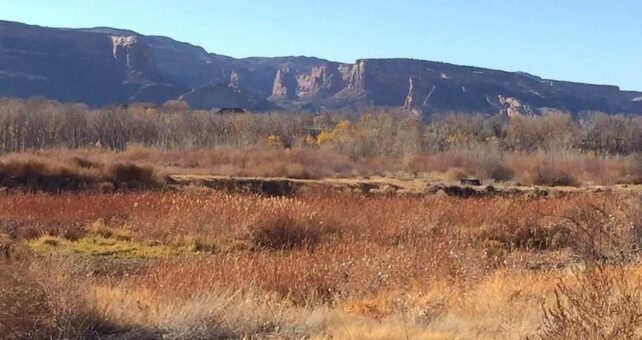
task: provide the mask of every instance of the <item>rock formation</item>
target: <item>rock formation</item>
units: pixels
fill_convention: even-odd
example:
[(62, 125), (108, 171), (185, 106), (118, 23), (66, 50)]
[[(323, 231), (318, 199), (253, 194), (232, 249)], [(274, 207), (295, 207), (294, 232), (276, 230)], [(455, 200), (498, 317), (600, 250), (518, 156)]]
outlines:
[(504, 115), (511, 118), (523, 115), (523, 114), (532, 113), (529, 109), (522, 104), (518, 99), (511, 97), (505, 97), (499, 94), (498, 99), (499, 103), (501, 106), (500, 110), (500, 114)]
[(201, 110), (210, 110), (224, 108), (242, 108), (246, 110), (259, 112), (264, 111), (279, 111), (283, 109), (271, 102), (240, 89), (227, 84), (212, 84), (196, 88), (185, 94), (181, 95), (178, 99), (187, 103), (191, 108)]
[(0, 96), (30, 97), (41, 96), (65, 102), (82, 102), (94, 106), (140, 102), (160, 104), (168, 100), (184, 99), (194, 108), (205, 109), (234, 106), (243, 107), (251, 111), (264, 111), (280, 109), (317, 111), (322, 109), (353, 111), (373, 106), (402, 109), (426, 116), (436, 112), (455, 111), (513, 115), (534, 112), (543, 107), (554, 108), (575, 112), (598, 110), (611, 113), (625, 112), (642, 114), (642, 92), (622, 91), (617, 87), (548, 80), (522, 72), (510, 72), (412, 59), (359, 59), (352, 65), (311, 57), (244, 58), (238, 59), (206, 52), (203, 48), (164, 37), (142, 35), (132, 31), (110, 28), (76, 29), (57, 29), (0, 21)]
[(118, 68), (125, 71), (127, 81), (133, 83), (144, 83), (162, 81), (162, 78), (156, 68), (150, 49), (146, 44), (140, 42), (137, 36), (111, 36), (112, 44), (112, 54), (118, 66)]
[(403, 109), (410, 111), (413, 111), (419, 108), (428, 107), (430, 103), (431, 96), (435, 92), (436, 88), (435, 84), (422, 82), (420, 78), (418, 78), (411, 76), (409, 79), (409, 84), (408, 93), (404, 102)]
[(272, 94), (271, 99), (278, 101), (283, 101), (292, 100), (297, 98), (298, 83), (296, 78), (296, 74), (290, 72), (289, 67), (281, 67), (277, 69), (277, 70), (273, 84)]

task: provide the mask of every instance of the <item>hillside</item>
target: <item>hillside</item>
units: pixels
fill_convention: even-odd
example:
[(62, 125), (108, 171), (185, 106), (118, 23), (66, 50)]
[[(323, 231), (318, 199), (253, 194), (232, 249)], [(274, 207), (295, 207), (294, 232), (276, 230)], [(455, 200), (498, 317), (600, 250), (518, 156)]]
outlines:
[(420, 60), (402, 59), (361, 59), (350, 65), (311, 57), (245, 58), (239, 59), (211, 53), (200, 47), (166, 37), (141, 35), (132, 31), (109, 28), (75, 29), (47, 28), (0, 20), (0, 96), (25, 97), (41, 96), (63, 102), (82, 102), (92, 106), (141, 102), (161, 104), (168, 100), (185, 99), (193, 108), (206, 109), (237, 105), (253, 111), (288, 110), (320, 111), (325, 109), (353, 111), (372, 106), (404, 109), (424, 114), (447, 111), (517, 114), (544, 108), (557, 108), (575, 112), (594, 110), (609, 112), (642, 113), (642, 92), (621, 91), (618, 87), (549, 80), (521, 72), (509, 72)]

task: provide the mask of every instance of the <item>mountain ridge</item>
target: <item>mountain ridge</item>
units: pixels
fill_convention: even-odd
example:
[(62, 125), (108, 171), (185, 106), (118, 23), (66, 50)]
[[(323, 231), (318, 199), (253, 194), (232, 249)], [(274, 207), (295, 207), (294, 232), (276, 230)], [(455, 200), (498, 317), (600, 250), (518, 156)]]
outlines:
[(210, 52), (199, 46), (162, 36), (140, 34), (131, 30), (102, 27), (77, 29), (67, 28), (52, 28), (0, 20), (0, 96), (30, 97), (41, 96), (65, 102), (82, 102), (92, 106), (123, 104), (140, 101), (161, 104), (166, 101), (190, 98), (195, 109), (210, 109), (237, 104), (251, 111), (290, 110), (322, 111), (327, 110), (355, 111), (372, 106), (390, 108), (428, 114), (445, 111), (462, 111), (512, 115), (536, 111), (540, 108), (555, 108), (575, 112), (593, 110), (614, 113), (622, 112), (642, 114), (642, 92), (621, 90), (618, 86), (545, 79), (525, 72), (514, 72), (409, 58), (361, 58), (352, 63), (345, 63), (307, 56), (263, 57), (234, 58)]

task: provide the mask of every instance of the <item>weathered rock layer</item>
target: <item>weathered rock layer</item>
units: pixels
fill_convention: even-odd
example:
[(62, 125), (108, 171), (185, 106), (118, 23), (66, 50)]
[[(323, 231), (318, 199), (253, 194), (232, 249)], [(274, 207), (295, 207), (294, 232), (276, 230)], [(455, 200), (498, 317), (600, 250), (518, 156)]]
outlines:
[(339, 63), (312, 57), (247, 58), (238, 59), (210, 53), (199, 47), (165, 37), (141, 35), (131, 31), (108, 28), (80, 29), (57, 29), (0, 21), (0, 96), (30, 97), (41, 96), (65, 102), (81, 102), (96, 106), (142, 101), (160, 104), (168, 100), (183, 99), (195, 108), (208, 109), (230, 106), (241, 106), (254, 111), (281, 110), (342, 110), (353, 111), (372, 106), (393, 108), (425, 114), (448, 111), (458, 111), (513, 115), (536, 111), (540, 108), (557, 108), (575, 112), (586, 110), (598, 110), (612, 113), (621, 112), (642, 114), (642, 92), (621, 91), (617, 86), (583, 84), (543, 79), (526, 73), (509, 72), (411, 59), (361, 59), (352, 64)]

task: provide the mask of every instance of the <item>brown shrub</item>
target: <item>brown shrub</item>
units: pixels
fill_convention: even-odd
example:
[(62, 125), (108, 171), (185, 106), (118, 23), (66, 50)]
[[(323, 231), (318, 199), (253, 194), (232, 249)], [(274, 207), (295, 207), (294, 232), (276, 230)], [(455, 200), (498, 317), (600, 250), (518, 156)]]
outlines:
[(72, 241), (76, 241), (85, 236), (87, 232), (87, 230), (83, 227), (77, 224), (71, 224), (60, 233), (60, 236), (64, 238), (65, 239)]
[(123, 184), (133, 186), (154, 186), (159, 185), (160, 181), (153, 167), (149, 166), (141, 166), (131, 163), (123, 164), (120, 163), (111, 165), (108, 169), (106, 176), (115, 184)]
[(86, 292), (90, 285), (90, 280), (82, 267), (74, 266), (61, 258), (47, 258), (20, 262), (9, 261), (0, 264), (0, 323), (0, 338), (7, 339), (54, 339), (77, 339), (92, 338), (100, 334), (111, 334), (119, 328), (101, 317), (97, 311), (87, 298)]
[(515, 174), (514, 170), (498, 162), (492, 162), (486, 164), (485, 168), (486, 174), (487, 172), (488, 177), (498, 182), (509, 181), (513, 179)]
[(78, 156), (75, 156), (71, 158), (70, 162), (76, 166), (82, 168), (92, 169), (96, 169), (104, 167), (104, 164), (86, 159)]
[(583, 259), (593, 261), (614, 261), (629, 260), (635, 256), (635, 252), (639, 247), (640, 238), (642, 228), (636, 227), (639, 223), (634, 218), (638, 210), (635, 206), (622, 202), (624, 195), (612, 195), (589, 194), (573, 196), (563, 199), (535, 195), (531, 197), (513, 197), (506, 201), (501, 200), (493, 203), (503, 209), (489, 208), (496, 217), (492, 222), (473, 227), (473, 240), (497, 242), (509, 250), (558, 250), (567, 248)]
[(631, 208), (625, 205), (621, 206), (614, 202), (595, 202), (585, 201), (575, 207), (571, 207), (561, 215), (561, 223), (558, 227), (567, 231), (570, 244), (574, 251), (584, 259), (590, 261), (613, 261), (629, 259), (637, 247), (637, 241), (636, 229), (631, 227), (631, 216), (633, 212)]
[(35, 190), (54, 190), (75, 189), (84, 187), (97, 180), (97, 174), (83, 171), (71, 168), (63, 164), (50, 161), (44, 159), (24, 157), (15, 157), (4, 160), (0, 164), (0, 181), (3, 185), (11, 187), (26, 187)]
[(556, 233), (550, 229), (541, 227), (534, 221), (528, 221), (523, 224), (517, 225), (509, 229), (498, 227), (488, 230), (483, 231), (480, 235), (480, 239), (492, 242), (497, 242), (505, 248), (512, 251), (517, 249), (534, 250), (547, 250), (552, 249), (552, 240)]
[(13, 242), (9, 236), (5, 234), (0, 233), (0, 261), (2, 258), (9, 259), (10, 259), (12, 255), (14, 245)]
[(642, 292), (639, 284), (632, 284), (640, 278), (628, 278), (625, 270), (621, 267), (610, 268), (596, 264), (590, 264), (583, 270), (577, 269), (572, 272), (573, 280), (563, 280), (559, 282), (555, 291), (555, 302), (548, 307), (544, 307), (544, 316), (539, 336), (543, 339), (639, 339), (642, 335)]
[(114, 163), (108, 166), (104, 166), (100, 163), (77, 157), (71, 159), (67, 162), (56, 161), (45, 157), (33, 155), (12, 155), (0, 160), (0, 185), (8, 187), (23, 188), (35, 191), (41, 190), (58, 192), (60, 191), (99, 188), (102, 184), (111, 182), (118, 187), (151, 187), (161, 185), (162, 181), (153, 167), (137, 165), (132, 163)]
[(303, 221), (288, 214), (277, 214), (276, 216), (266, 218), (253, 227), (250, 236), (250, 241), (255, 247), (276, 250), (282, 250), (294, 248), (314, 248), (319, 241), (321, 234), (319, 226), (312, 221)]
[(38, 283), (28, 276), (28, 272), (23, 265), (16, 265), (0, 262), (0, 307), (0, 338), (9, 339), (46, 338), (53, 331), (54, 327), (49, 317), (49, 307), (46, 300), (46, 293), (43, 288)]
[(572, 186), (576, 187), (580, 185), (579, 181), (575, 177), (565, 170), (546, 164), (540, 164), (529, 170), (531, 171), (526, 174), (527, 178), (526, 182), (530, 184), (546, 186)]
[(638, 153), (632, 158), (631, 165), (631, 183), (637, 185), (642, 184), (642, 153)]

